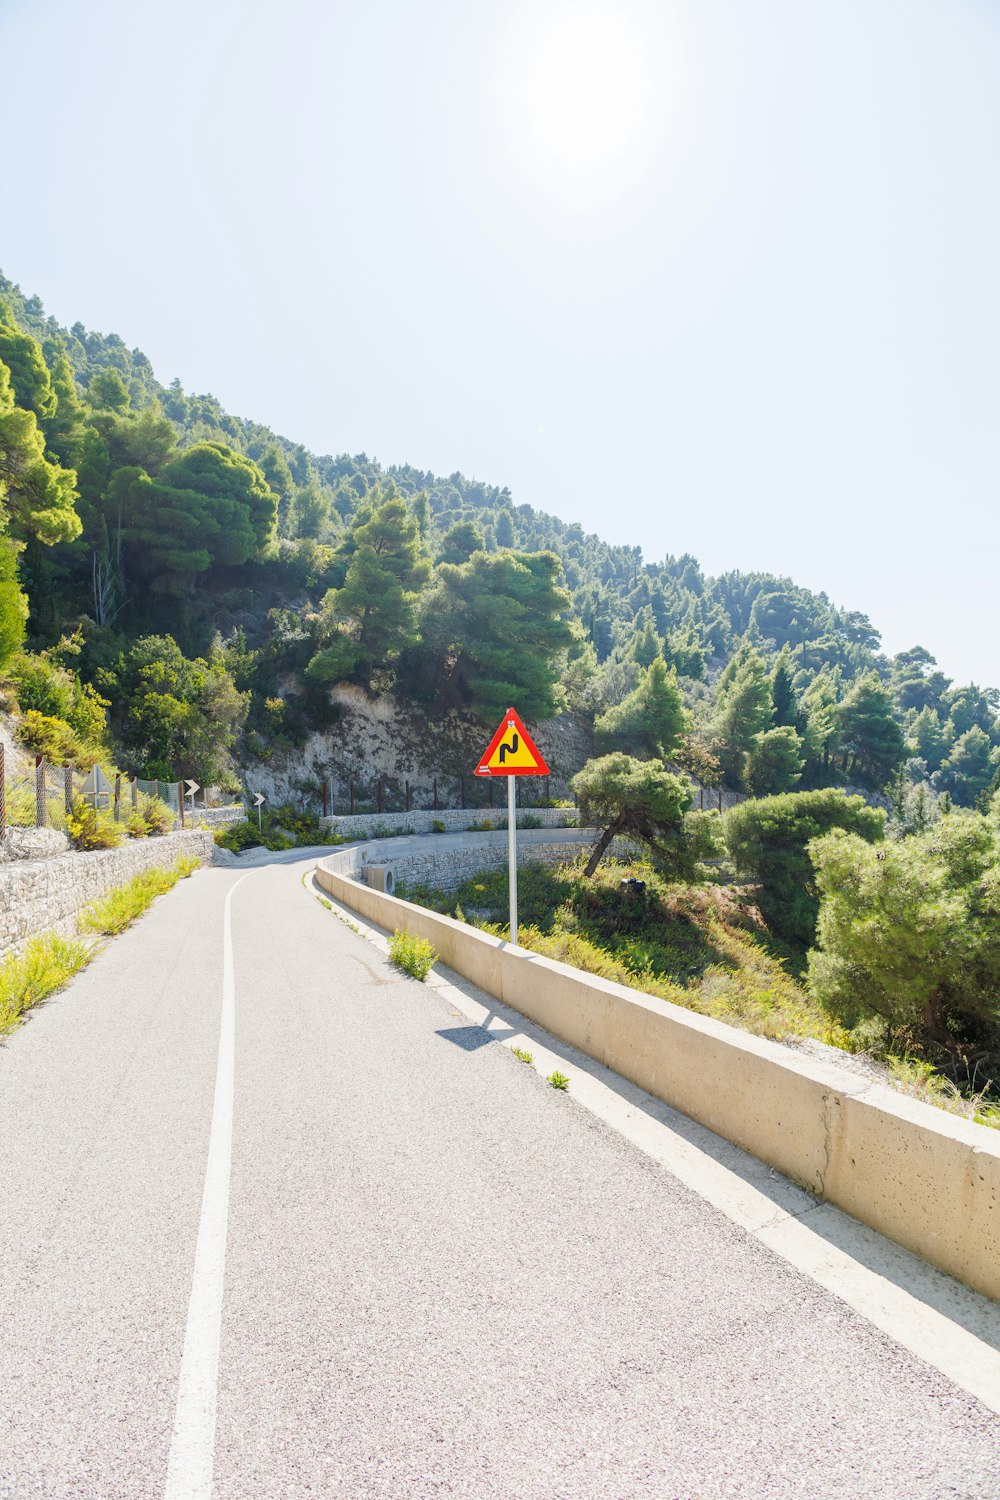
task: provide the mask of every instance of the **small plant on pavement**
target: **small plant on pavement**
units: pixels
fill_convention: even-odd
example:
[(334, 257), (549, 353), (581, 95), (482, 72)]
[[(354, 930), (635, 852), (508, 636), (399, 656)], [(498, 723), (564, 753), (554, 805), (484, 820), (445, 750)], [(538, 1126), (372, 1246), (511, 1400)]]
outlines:
[(555, 1089), (564, 1091), (568, 1090), (570, 1081), (568, 1076), (558, 1071), (554, 1071), (547, 1077), (547, 1082)]
[(397, 967), (419, 980), (423, 981), (432, 967), (437, 957), (436, 951), (428, 941), (404, 930), (397, 929), (389, 940), (389, 951), (391, 960)]
[(514, 1047), (511, 1049), (514, 1056), (527, 1065), (533, 1065), (534, 1061), (533, 1054), (525, 1050), (518, 1047)]

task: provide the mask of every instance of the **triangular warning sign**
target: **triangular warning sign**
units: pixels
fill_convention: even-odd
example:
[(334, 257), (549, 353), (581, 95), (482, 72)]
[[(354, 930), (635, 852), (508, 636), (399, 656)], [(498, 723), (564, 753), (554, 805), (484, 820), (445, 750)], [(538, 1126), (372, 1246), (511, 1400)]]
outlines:
[(516, 711), (509, 708), (474, 773), (481, 776), (548, 775), (549, 769)]

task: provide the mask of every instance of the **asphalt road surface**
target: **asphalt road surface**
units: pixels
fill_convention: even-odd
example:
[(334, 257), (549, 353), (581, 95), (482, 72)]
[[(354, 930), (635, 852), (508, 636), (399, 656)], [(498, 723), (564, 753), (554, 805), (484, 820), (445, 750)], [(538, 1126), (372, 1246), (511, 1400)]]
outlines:
[[(181, 884), (0, 1048), (0, 1497), (105, 1500), (438, 1500), (854, 1500), (996, 1500), (1000, 1495), (1000, 1421), (983, 1406), (760, 1244), (618, 1134), (473, 1027), (441, 995), (405, 977), (302, 887), (308, 861), (240, 871), (208, 870)], [(223, 934), (227, 897), (231, 919), (230, 978)]]

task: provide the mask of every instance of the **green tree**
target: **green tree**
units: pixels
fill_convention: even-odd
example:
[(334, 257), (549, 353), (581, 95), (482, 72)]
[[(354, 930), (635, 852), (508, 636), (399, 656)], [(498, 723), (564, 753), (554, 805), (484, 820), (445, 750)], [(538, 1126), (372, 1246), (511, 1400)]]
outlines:
[(636, 635), (632, 648), (632, 655), (642, 668), (647, 669), (662, 655), (662, 643), (651, 620), (640, 633)]
[(981, 795), (991, 784), (1000, 762), (1000, 754), (993, 749), (988, 735), (978, 725), (974, 725), (957, 739), (933, 780), (935, 790), (949, 793), (954, 803), (962, 807), (973, 807)]
[(723, 831), (729, 855), (738, 873), (757, 885), (757, 903), (766, 922), (781, 937), (807, 946), (814, 938), (819, 902), (808, 847), (811, 841), (834, 828), (842, 828), (872, 842), (883, 838), (885, 813), (867, 805), (860, 796), (849, 796), (834, 787), (817, 790), (791, 793), (746, 802), (729, 810), (723, 818)]
[(424, 665), (439, 703), (467, 707), (490, 720), (513, 703), (526, 718), (549, 718), (556, 710), (561, 653), (574, 644), (574, 633), (565, 616), (569, 608), (569, 597), (557, 583), (561, 565), (552, 552), (522, 553), (501, 551), (474, 554), (467, 563), (457, 566), (445, 564), (439, 569), (437, 586), (426, 595), (420, 617), (424, 643)]
[(15, 404), (8, 367), (0, 362), (0, 532), (7, 523), (15, 540), (22, 541), (34, 538), (47, 545), (72, 539), (80, 533), (81, 524), (76, 512), (76, 474), (46, 459), (44, 437), (34, 413)]
[(238, 693), (220, 652), (205, 658), (187, 659), (171, 636), (151, 636), (137, 639), (120, 657), (105, 679), (114, 703), (113, 724), (121, 750), (123, 768), (146, 777), (164, 780), (192, 777), (205, 785), (226, 781), (232, 774), (231, 752), (246, 715), (249, 695)]
[(877, 674), (874, 670), (855, 682), (837, 708), (842, 768), (849, 778), (857, 778), (875, 790), (883, 787), (906, 758), (905, 744), (902, 731), (894, 716), (890, 699)]
[(761, 734), (749, 756), (747, 779), (753, 797), (762, 797), (792, 791), (801, 778), (805, 759), (801, 752), (802, 740), (797, 731), (789, 725), (779, 725)]
[(721, 765), (725, 779), (733, 786), (745, 786), (749, 759), (759, 737), (771, 724), (772, 710), (771, 691), (765, 664), (755, 649), (745, 646), (727, 665), (719, 680), (716, 710), (712, 725), (713, 736), (716, 742), (715, 753)]
[(676, 857), (677, 845), (683, 836), (685, 815), (691, 806), (691, 787), (685, 779), (672, 773), (658, 760), (638, 760), (619, 752), (589, 761), (572, 779), (573, 790), (599, 824), (604, 825), (584, 870), (585, 877), (592, 875), (613, 839), (618, 836), (640, 841), (668, 860)]
[(948, 752), (949, 744), (947, 732), (936, 709), (925, 705), (913, 718), (910, 724), (908, 736), (908, 748), (913, 755), (923, 760), (931, 772), (938, 769)]
[(112, 477), (104, 503), (105, 517), (121, 529), (127, 573), (151, 579), (154, 588), (171, 594), (188, 591), (192, 580), (215, 565), (238, 566), (259, 555), (273, 534), (277, 501), (255, 463), (222, 444), (205, 442), (194, 445), (164, 467), (158, 480), (139, 467), (120, 468)]
[(474, 524), (468, 521), (462, 521), (449, 529), (444, 537), (437, 561), (453, 565), (460, 565), (468, 561), (475, 552), (483, 550), (484, 540), (482, 533)]
[(343, 587), (329, 591), (322, 604), (321, 647), (309, 663), (307, 676), (316, 683), (354, 678), (370, 684), (373, 672), (386, 666), (417, 639), (416, 610), (418, 595), (430, 575), (430, 563), (423, 552), (417, 520), (400, 496), (391, 496), (372, 510), (362, 512), (351, 539), (353, 550)]
[(912, 1041), (937, 1043), (950, 1049), (966, 1045), (996, 1047), (1000, 1041), (1000, 946), (996, 939), (1000, 914), (1000, 858), (995, 827), (978, 814), (954, 812), (923, 833), (873, 849), (864, 840), (842, 831), (821, 838), (810, 848), (820, 897), (818, 947), (809, 957), (809, 983), (812, 993), (828, 1012), (849, 1027), (874, 1016)]
[(773, 712), (773, 721), (776, 727), (789, 726), (795, 729), (800, 729), (800, 711), (797, 697), (794, 690), (794, 673), (791, 654), (787, 649), (783, 649), (776, 662), (770, 678), (770, 684)]
[(0, 671), (4, 670), (22, 646), (28, 613), (28, 601), (19, 584), (17, 566), (17, 553), (15, 545), (11, 539), (0, 531)]
[(674, 667), (668, 670), (661, 656), (656, 656), (642, 675), (639, 684), (622, 701), (599, 716), (594, 724), (597, 748), (604, 750), (618, 749), (669, 761), (689, 727), (689, 716), (683, 704)]
[(57, 400), (41, 347), (36, 340), (16, 325), (9, 304), (0, 303), (0, 361), (8, 368), (13, 399), (17, 406), (32, 413), (42, 425), (56, 414)]
[(99, 370), (92, 375), (88, 384), (87, 394), (90, 404), (95, 411), (125, 412), (130, 404), (130, 396), (128, 388), (117, 370), (109, 368)]

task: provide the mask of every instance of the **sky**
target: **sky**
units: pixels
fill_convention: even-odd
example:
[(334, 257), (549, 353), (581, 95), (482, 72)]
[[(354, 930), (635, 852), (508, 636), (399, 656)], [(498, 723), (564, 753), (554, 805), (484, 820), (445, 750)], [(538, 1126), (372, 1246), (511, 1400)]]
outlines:
[(923, 643), (955, 679), (1000, 685), (997, 581), (1000, 499), (1000, 7), (992, 0), (374, 0), (171, 0), (0, 0), (6, 139), (0, 269), (61, 321), (117, 333), (149, 354), (156, 372), (321, 452), (352, 452), (509, 486), (514, 497), (656, 558), (693, 552), (708, 572), (773, 570), (872, 617), (890, 653)]

